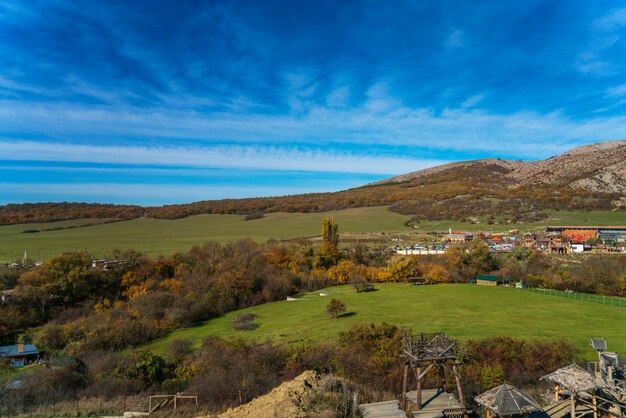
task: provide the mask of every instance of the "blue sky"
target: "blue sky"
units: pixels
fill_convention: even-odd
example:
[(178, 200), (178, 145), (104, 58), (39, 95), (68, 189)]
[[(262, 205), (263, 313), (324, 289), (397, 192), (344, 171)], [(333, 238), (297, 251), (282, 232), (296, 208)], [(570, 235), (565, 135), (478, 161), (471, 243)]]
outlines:
[(493, 157), (529, 160), (548, 157), (582, 144), (626, 137), (626, 9), (621, 2), (599, 1), (316, 1), (120, 1), (0, 0), (0, 202), (73, 201), (154, 204), (181, 203), (204, 199), (278, 195), (315, 191), (339, 190), (453, 160)]

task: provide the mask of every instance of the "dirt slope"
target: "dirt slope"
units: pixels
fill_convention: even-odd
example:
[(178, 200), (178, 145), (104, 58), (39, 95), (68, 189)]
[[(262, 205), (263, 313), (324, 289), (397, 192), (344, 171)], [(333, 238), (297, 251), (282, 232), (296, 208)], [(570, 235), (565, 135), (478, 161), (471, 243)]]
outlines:
[(268, 418), (288, 418), (301, 417), (305, 416), (304, 410), (309, 396), (315, 392), (319, 387), (321, 377), (312, 371), (306, 371), (294, 379), (282, 384), (267, 394), (256, 398), (247, 404), (234, 408), (232, 408), (219, 415), (219, 418), (236, 418), (245, 417)]

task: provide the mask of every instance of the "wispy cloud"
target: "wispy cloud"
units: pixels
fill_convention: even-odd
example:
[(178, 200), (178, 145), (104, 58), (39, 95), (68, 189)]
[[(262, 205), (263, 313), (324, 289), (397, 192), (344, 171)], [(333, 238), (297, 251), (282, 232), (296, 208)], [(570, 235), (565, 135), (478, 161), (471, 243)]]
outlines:
[[(626, 137), (626, 116), (598, 117), (575, 121), (559, 112), (544, 114), (532, 111), (520, 111), (508, 114), (499, 114), (476, 107), (483, 97), (479, 95), (468, 98), (460, 108), (448, 108), (439, 113), (429, 108), (412, 108), (404, 105), (396, 98), (388, 94), (384, 85), (377, 84), (368, 90), (366, 100), (356, 107), (341, 108), (312, 105), (309, 110), (289, 115), (223, 113), (219, 112), (200, 114), (194, 111), (171, 110), (166, 108), (151, 108), (103, 106), (83, 106), (67, 103), (25, 103), (7, 100), (0, 101), (0, 123), (7, 131), (28, 133), (28, 138), (39, 137), (69, 145), (94, 136), (111, 144), (128, 144), (128, 137), (133, 136), (132, 144), (155, 143), (168, 150), (172, 146), (164, 144), (174, 138), (183, 143), (191, 141), (199, 145), (195, 153), (215, 165), (227, 160), (212, 154), (216, 148), (209, 148), (204, 155), (202, 146), (214, 147), (218, 143), (237, 143), (246, 146), (276, 146), (278, 150), (286, 149), (297, 143), (338, 150), (337, 144), (352, 144), (357, 155), (362, 149), (355, 144), (369, 145), (410, 146), (442, 151), (487, 152), (509, 158), (538, 158), (548, 156), (584, 142)], [(20, 154), (5, 147), (0, 153), (0, 159)], [(32, 151), (47, 149), (43, 139)], [(245, 155), (254, 158), (263, 156), (254, 153)], [(21, 118), (25, 114), (29, 115), (27, 120)], [(198, 160), (191, 155), (191, 161)]]
[(626, 26), (626, 8), (620, 8), (612, 11), (601, 17), (597, 18), (592, 22), (592, 26), (595, 30), (600, 31), (612, 31), (619, 28)]
[(623, 84), (611, 87), (607, 90), (607, 96), (610, 97), (619, 97), (626, 96), (626, 84)]
[(614, 61), (614, 56), (606, 52), (617, 45), (622, 39), (621, 28), (626, 25), (626, 8), (612, 11), (592, 21), (590, 26), (592, 34), (592, 38), (588, 47), (582, 52), (578, 56), (576, 67), (580, 72), (601, 77), (605, 77), (617, 74), (620, 70), (621, 65)]
[(437, 160), (361, 154), (346, 152), (325, 151), (319, 148), (304, 150), (282, 147), (252, 146), (208, 146), (204, 147), (140, 146), (102, 146), (38, 142), (32, 141), (0, 141), (0, 154), (4, 160), (15, 161), (51, 161), (170, 166), (183, 167), (211, 167), (256, 169), (325, 171), (354, 173), (395, 174), (428, 167), (446, 162), (446, 160)]
[[(164, 181), (188, 168), (197, 175), (200, 168), (279, 170), (289, 176), (293, 169), (322, 173), (399, 174), (451, 160), (487, 157), (534, 159), (547, 157), (585, 143), (626, 137), (623, 74), (626, 52), (623, 30), (626, 24), (626, 10), (555, 2), (540, 6), (525, 2), (507, 4), (506, 12), (493, 2), (479, 6), (463, 1), (450, 8), (436, 2), (375, 3), (364, 8), (358, 3), (324, 0), (285, 5), (278, 2), (171, 2), (154, 9), (124, 2), (76, 2), (57, 0), (34, 3), (0, 0), (0, 160), (8, 161), (2, 175), (19, 179), (15, 161), (51, 161), (48, 172), (58, 185), (87, 176), (91, 179), (126, 170), (140, 183), (152, 174)], [(110, 165), (88, 168), (56, 167), (58, 162)], [(337, 189), (346, 186), (345, 176), (337, 175)], [(312, 184), (313, 173), (302, 187)]]

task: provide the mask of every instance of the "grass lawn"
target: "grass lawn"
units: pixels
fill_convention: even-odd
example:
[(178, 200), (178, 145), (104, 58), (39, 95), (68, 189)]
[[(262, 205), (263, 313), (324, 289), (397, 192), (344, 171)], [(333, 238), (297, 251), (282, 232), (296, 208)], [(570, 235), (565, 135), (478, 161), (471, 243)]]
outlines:
[[(328, 295), (323, 297), (318, 292), (303, 295), (296, 301), (279, 301), (233, 312), (195, 327), (179, 330), (145, 347), (163, 353), (172, 339), (191, 338), (199, 345), (205, 336), (235, 337), (260, 341), (268, 339), (281, 344), (304, 344), (335, 339), (340, 331), (345, 330), (355, 323), (385, 322), (411, 327), (414, 332), (446, 331), (451, 336), (462, 340), (502, 335), (527, 339), (565, 339), (574, 342), (585, 357), (594, 357), (589, 347), (589, 338), (594, 337), (606, 337), (610, 350), (626, 353), (626, 334), (623, 327), (626, 322), (626, 309), (532, 293), (512, 288), (490, 287), (462, 284), (447, 284), (428, 286), (409, 286), (405, 284), (377, 284), (378, 291), (358, 294), (349, 286), (330, 287), (322, 291)], [(255, 321), (260, 325), (255, 331), (233, 331), (232, 319), (239, 314), (250, 312), (259, 316)], [(333, 296), (347, 305), (349, 315), (335, 319), (326, 316), (325, 307)]]

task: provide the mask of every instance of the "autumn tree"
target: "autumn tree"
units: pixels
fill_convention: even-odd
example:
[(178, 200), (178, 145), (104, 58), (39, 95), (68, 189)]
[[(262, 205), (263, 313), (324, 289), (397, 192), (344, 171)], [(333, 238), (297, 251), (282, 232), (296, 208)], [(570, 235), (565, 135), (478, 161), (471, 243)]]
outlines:
[(484, 242), (480, 240), (475, 240), (468, 244), (464, 244), (451, 247), (446, 253), (446, 261), (450, 270), (455, 273), (455, 276), (460, 278), (465, 281), (473, 279), (479, 274), (489, 272), (496, 268), (496, 262), (490, 252), (488, 245)]
[(336, 264), (340, 258), (340, 254), (338, 246), (339, 240), (339, 229), (338, 224), (335, 223), (334, 217), (327, 218), (325, 216), (322, 220), (322, 245), (320, 249), (318, 264), (322, 267), (328, 267)]
[(407, 281), (411, 277), (420, 275), (419, 263), (417, 256), (394, 256), (387, 264), (387, 266), (379, 272), (379, 280), (385, 282), (396, 282)]

